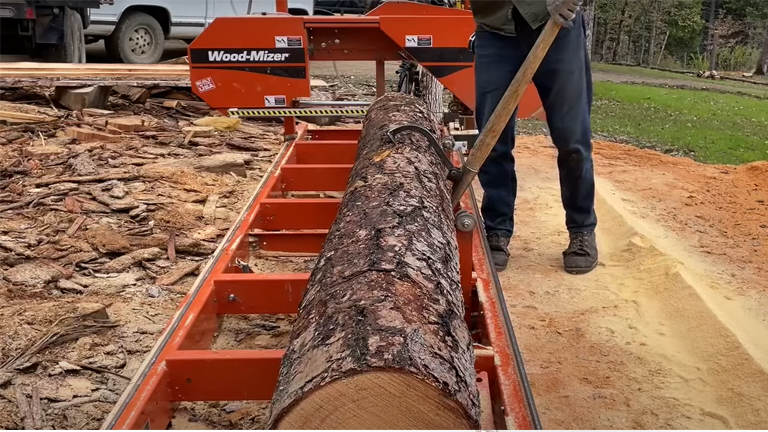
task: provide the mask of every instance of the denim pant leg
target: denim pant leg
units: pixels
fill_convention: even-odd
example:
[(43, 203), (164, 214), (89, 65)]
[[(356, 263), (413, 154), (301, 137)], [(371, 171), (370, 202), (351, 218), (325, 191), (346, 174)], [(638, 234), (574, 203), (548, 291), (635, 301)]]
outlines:
[[(559, 171), (562, 203), (566, 214), (566, 227), (570, 232), (593, 231), (598, 223), (594, 208), (595, 187), (590, 120), (593, 92), (591, 71), (586, 46), (585, 27), (583, 15), (578, 13), (571, 28), (562, 28), (534, 77), (534, 82), (540, 95), (547, 118), (552, 140), (558, 151), (557, 163)], [(539, 30), (530, 36), (538, 36)]]
[[(515, 37), (503, 35), (478, 29), (475, 40), (475, 76), (476, 106), (475, 113), (478, 129), (482, 131), (528, 53)], [(515, 142), (515, 113), (477, 174), (484, 192), (481, 211), (487, 233), (494, 232), (511, 237), (514, 231), (514, 209), (517, 190), (517, 181), (515, 171), (515, 161), (512, 152)]]

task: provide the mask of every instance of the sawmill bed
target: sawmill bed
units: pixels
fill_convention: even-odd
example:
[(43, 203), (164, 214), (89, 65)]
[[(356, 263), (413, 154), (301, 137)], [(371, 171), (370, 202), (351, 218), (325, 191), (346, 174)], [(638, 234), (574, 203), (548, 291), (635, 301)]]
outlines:
[[(295, 314), (312, 266), (312, 254), (318, 253), (340, 202), (339, 198), (282, 198), (288, 191), (307, 191), (318, 187), (318, 179), (323, 178), (324, 190), (342, 192), (347, 180), (328, 173), (348, 169), (360, 129), (330, 129), (310, 130), (303, 124), (297, 130), (297, 138), (285, 145), (248, 204), (193, 287), (102, 427), (113, 429), (167, 428), (192, 428), (197, 420), (206, 424), (207, 407), (242, 414), (244, 422), (223, 421), (233, 427), (263, 427), (259, 419), (265, 420), (267, 403), (272, 396), (282, 353), (290, 332), (291, 314)], [(479, 223), (473, 232), (458, 232), (461, 281), (475, 338), (475, 353), (482, 410), (481, 425), (483, 429), (539, 429), (539, 422), (496, 276), (487, 263), (488, 249)], [(474, 196), (468, 192), (461, 207), (477, 214)], [(329, 145), (349, 147), (347, 152), (318, 151)]]

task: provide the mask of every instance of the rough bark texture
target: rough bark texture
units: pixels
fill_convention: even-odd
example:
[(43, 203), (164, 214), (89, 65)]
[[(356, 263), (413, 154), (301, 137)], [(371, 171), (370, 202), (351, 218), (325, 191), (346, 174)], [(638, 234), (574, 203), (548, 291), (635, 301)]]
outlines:
[[(272, 400), (269, 428), (279, 428), (281, 419), (325, 386), (362, 374), (388, 372), (404, 374), (434, 386), (453, 410), (466, 419), (470, 428), (478, 427), (479, 401), (471, 338), (463, 318), (464, 308), (459, 278), (457, 245), (446, 170), (424, 138), (412, 133), (402, 133), (394, 144), (385, 136), (389, 128), (404, 124), (418, 124), (436, 133), (436, 123), (423, 102), (405, 94), (387, 94), (372, 104), (365, 120), (356, 161), (339, 212), (313, 270), (281, 367), (277, 386)], [(397, 401), (392, 399), (392, 410), (385, 415), (392, 418), (420, 415), (418, 403), (401, 412), (396, 409)]]
[(756, 69), (754, 73), (757, 75), (768, 75), (768, 21), (767, 19), (765, 29), (764, 38), (760, 55), (758, 59)]
[(422, 93), (421, 98), (425, 103), (428, 109), (435, 116), (435, 120), (438, 124), (442, 124), (444, 107), (443, 106), (443, 99), (444, 87), (441, 82), (430, 73), (427, 69), (420, 65), (419, 66), (420, 76), (421, 82), (420, 82)]
[(586, 31), (586, 42), (588, 55), (590, 59), (592, 58), (593, 48), (593, 36), (595, 25), (595, 4), (597, 0), (585, 0), (582, 6), (583, 8), (583, 14), (585, 19)]

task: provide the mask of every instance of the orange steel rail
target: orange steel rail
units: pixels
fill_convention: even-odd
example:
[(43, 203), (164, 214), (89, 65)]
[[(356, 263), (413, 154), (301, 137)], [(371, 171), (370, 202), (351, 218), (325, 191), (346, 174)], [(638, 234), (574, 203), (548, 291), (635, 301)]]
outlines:
[[(268, 274), (264, 273), (244, 273), (238, 262), (247, 262), (252, 251), (319, 253), (338, 210), (341, 199), (286, 198), (287, 192), (310, 191), (344, 191), (356, 153), (361, 129), (326, 129), (310, 130), (303, 124), (298, 127), (295, 139), (285, 144), (254, 194), (169, 323), (152, 350), (103, 425), (107, 429), (166, 429), (181, 401), (270, 401), (275, 387), (283, 350), (210, 350), (222, 316), (242, 314), (295, 314), (308, 281), (309, 273)], [(496, 273), (489, 264), (489, 252), (482, 226), (479, 222), (473, 231), (457, 233), (462, 287), (465, 300), (467, 322), (473, 334), (482, 410), (482, 429), (539, 429), (540, 425)], [(472, 190), (464, 196), (461, 207), (480, 217)], [(454, 154), (454, 162), (459, 164), (462, 155)]]

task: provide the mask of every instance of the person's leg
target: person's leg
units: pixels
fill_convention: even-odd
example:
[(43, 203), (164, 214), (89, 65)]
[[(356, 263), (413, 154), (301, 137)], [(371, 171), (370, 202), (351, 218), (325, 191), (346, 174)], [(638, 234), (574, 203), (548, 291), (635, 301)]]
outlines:
[(586, 273), (594, 269), (597, 263), (597, 251), (594, 234), (597, 223), (594, 207), (595, 189), (590, 120), (592, 99), (592, 78), (586, 47), (583, 15), (578, 13), (571, 28), (562, 28), (534, 77), (534, 81), (542, 100), (553, 142), (558, 150), (557, 162), (559, 171), (562, 201), (566, 215), (566, 226), (571, 236), (571, 244), (564, 254), (565, 270), (571, 273)]
[[(515, 163), (513, 155), (515, 128), (514, 128), (516, 112), (503, 131), (495, 146), (478, 172), (478, 177), (484, 192), (481, 210), (495, 267), (499, 270), (505, 269), (508, 261), (508, 245), (514, 230), (514, 209), (517, 190), (517, 181), (515, 173)], [(478, 30), (475, 39), (475, 76), (476, 106), (475, 113), (478, 129), (482, 131), (522, 63), (527, 53), (520, 46), (516, 37)]]

